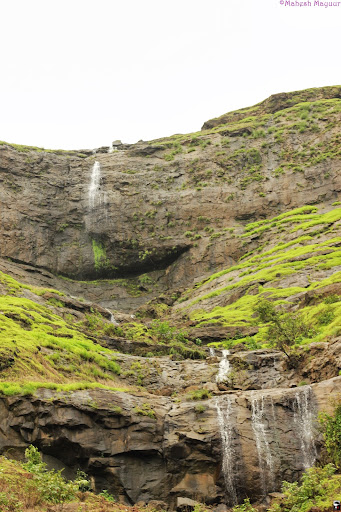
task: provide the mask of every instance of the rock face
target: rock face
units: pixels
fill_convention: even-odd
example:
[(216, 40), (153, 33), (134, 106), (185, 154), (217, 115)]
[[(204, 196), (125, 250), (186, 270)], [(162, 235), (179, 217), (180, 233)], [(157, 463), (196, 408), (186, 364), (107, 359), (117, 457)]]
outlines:
[[(47, 461), (71, 475), (79, 468), (89, 473), (95, 491), (106, 489), (124, 503), (150, 502), (159, 507), (165, 502), (172, 508), (193, 507), (197, 501), (215, 505), (218, 512), (248, 496), (260, 501), (279, 488), (282, 480), (294, 481), (320, 457), (321, 438), (317, 428), (317, 412), (331, 410), (330, 398), (341, 395), (341, 338), (335, 315), (340, 298), (340, 283), (334, 278), (340, 269), (341, 214), (336, 208), (341, 187), (340, 133), (340, 86), (276, 95), (257, 105), (205, 123), (202, 132), (129, 145), (115, 141), (112, 146), (78, 152), (48, 151), (0, 143), (0, 292), (16, 303), (0, 312), (6, 323), (0, 332), (14, 348), (12, 352), (0, 349), (1, 383), (12, 381), (19, 373), (13, 365), (22, 357), (16, 341), (29, 339), (43, 362), (49, 361), (53, 384), (69, 383), (68, 350), (81, 334), (83, 365), (92, 379), (131, 391), (95, 389), (67, 393), (41, 389), (33, 396), (0, 396), (0, 452), (20, 457), (30, 442), (39, 447)], [(321, 330), (328, 324), (327, 343), (316, 343), (297, 351), (294, 370), (280, 351), (248, 348), (264, 347), (265, 326), (256, 326), (255, 306), (261, 298), (279, 299), (290, 313), (313, 304), (322, 305), (313, 318)], [(180, 332), (181, 349), (178, 353), (174, 339), (160, 336), (141, 337), (141, 331), (153, 325), (153, 319), (167, 320), (167, 335), (178, 329), (188, 329), (188, 335)], [(85, 353), (88, 340), (96, 342), (102, 371), (89, 365), (94, 354)], [(120, 365), (110, 374), (104, 373), (103, 354)], [(230, 352), (206, 347), (207, 343), (229, 340)], [(45, 329), (34, 331), (37, 305), (44, 306), (39, 322)], [(131, 324), (132, 312), (142, 321), (126, 331), (119, 324)], [(203, 357), (207, 360), (176, 360), (185, 357)], [(27, 328), (33, 336), (24, 337)]]
[[(313, 125), (299, 131), (285, 123), (285, 111), (301, 101), (332, 101), (340, 96), (340, 88), (323, 88), (300, 94), (294, 93), (273, 97), (254, 108), (255, 118), (247, 111), (206, 124), (202, 135), (185, 135), (157, 141), (117, 146), (117, 151), (92, 153), (40, 151), (19, 146), (0, 145), (0, 201), (1, 207), (0, 256), (57, 274), (77, 279), (119, 278), (156, 271), (154, 296), (167, 289), (186, 286), (197, 279), (232, 263), (248, 250), (236, 236), (245, 221), (268, 217), (306, 203), (308, 189), (310, 203), (335, 201), (341, 188), (340, 160), (329, 151), (337, 133), (340, 114), (327, 109), (326, 117), (315, 118)], [(299, 170), (299, 183), (296, 178), (296, 166), (290, 164), (286, 172), (280, 169), (284, 154), (293, 155), (315, 144), (318, 138), (319, 148), (326, 146), (333, 161), (332, 167), (326, 159), (304, 160)], [(103, 302), (112, 307), (118, 302), (104, 291)], [(247, 132), (238, 127), (241, 120), (248, 125)], [(274, 130), (281, 131), (281, 137), (274, 137)], [(284, 118), (276, 117), (275, 112), (283, 112)], [(144, 301), (139, 298), (134, 302), (138, 305)], [(324, 128), (329, 120), (328, 131)], [(263, 128), (260, 136), (258, 126)]]
[(1, 452), (20, 453), (30, 443), (35, 443), (44, 454), (54, 457), (71, 469), (83, 468), (91, 476), (94, 488), (99, 491), (106, 488), (123, 502), (134, 503), (139, 501), (162, 500), (174, 508), (178, 498), (189, 498), (212, 504), (226, 503), (232, 504), (247, 496), (261, 499), (269, 492), (278, 490), (281, 480), (296, 480), (304, 468), (308, 467), (318, 458), (319, 438), (316, 428), (317, 411), (330, 409), (330, 396), (336, 396), (341, 390), (341, 377), (336, 378), (317, 384), (291, 389), (278, 389), (222, 394), (199, 404), (192, 401), (177, 402), (166, 397), (135, 396), (101, 390), (82, 391), (57, 396), (47, 390), (41, 391), (37, 397), (10, 397), (1, 399), (1, 425), (0, 444)]

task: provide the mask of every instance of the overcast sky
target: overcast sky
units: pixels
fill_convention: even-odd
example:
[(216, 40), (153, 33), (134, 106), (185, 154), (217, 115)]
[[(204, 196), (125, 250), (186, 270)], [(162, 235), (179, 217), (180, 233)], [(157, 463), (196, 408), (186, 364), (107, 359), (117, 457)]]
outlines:
[(340, 70), (340, 37), (341, 7), (321, 7), (313, 6), (291, 7), (280, 4), (280, 0), (61, 0), (0, 0), (0, 85), (1, 99), (0, 122), (0, 140), (22, 144), (65, 149), (93, 148), (108, 144), (115, 139), (132, 142), (199, 130), (204, 121), (235, 109), (252, 105), (274, 93), (341, 83)]

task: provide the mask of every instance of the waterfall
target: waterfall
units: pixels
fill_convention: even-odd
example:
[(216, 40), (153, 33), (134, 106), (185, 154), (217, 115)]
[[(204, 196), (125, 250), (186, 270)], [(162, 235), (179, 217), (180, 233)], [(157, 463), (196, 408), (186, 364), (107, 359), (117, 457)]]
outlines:
[(218, 422), (221, 440), (222, 450), (222, 470), (227, 496), (230, 503), (234, 506), (238, 502), (235, 484), (235, 456), (232, 443), (233, 434), (233, 430), (231, 418), (232, 414), (232, 398), (226, 397), (220, 403), (218, 398), (215, 399), (215, 404), (217, 411)]
[(112, 143), (111, 143), (108, 149), (108, 152), (109, 154), (113, 152), (113, 147)]
[(209, 347), (209, 353), (211, 357), (214, 357), (215, 355), (215, 351), (213, 347)]
[(110, 322), (115, 325), (119, 325), (115, 318), (113, 312), (106, 308), (106, 310), (110, 315)]
[(100, 184), (101, 178), (101, 169), (99, 161), (96, 160), (92, 168), (90, 182), (88, 195), (89, 199), (89, 203), (90, 209), (94, 209), (96, 205), (101, 204)]
[(223, 382), (225, 381), (230, 370), (230, 364), (227, 358), (227, 357), (230, 353), (229, 350), (224, 350), (222, 351), (223, 357), (219, 364), (219, 369), (218, 373), (216, 377), (216, 382), (218, 383)]
[(252, 423), (252, 427), (255, 438), (262, 484), (264, 495), (268, 494), (270, 487), (274, 487), (274, 465), (268, 438), (269, 436), (269, 431), (267, 428), (267, 420), (266, 407), (264, 398), (264, 394), (259, 397), (251, 397), (251, 407), (252, 415), (251, 419)]
[(312, 467), (316, 461), (317, 453), (314, 438), (314, 424), (315, 416), (312, 404), (312, 390), (310, 386), (305, 386), (296, 392), (293, 404), (294, 416), (294, 420), (300, 441), (303, 460), (303, 465), (304, 469)]

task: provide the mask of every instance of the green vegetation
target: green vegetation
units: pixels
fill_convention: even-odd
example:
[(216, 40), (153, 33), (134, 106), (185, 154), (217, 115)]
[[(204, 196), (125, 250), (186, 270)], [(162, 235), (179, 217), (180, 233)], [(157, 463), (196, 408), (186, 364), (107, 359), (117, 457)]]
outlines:
[(283, 482), (282, 491), (284, 498), (276, 500), (270, 508), (268, 512), (307, 512), (315, 507), (319, 510), (324, 511), (330, 510), (333, 500), (340, 495), (341, 487), (341, 475), (335, 475), (335, 467), (329, 464), (324, 467), (314, 467), (306, 470), (302, 477), (301, 482)]
[(331, 415), (326, 413), (322, 413), (319, 418), (323, 433), (325, 445), (328, 456), (330, 460), (337, 468), (341, 469), (341, 403), (339, 400), (335, 405), (334, 413)]
[[(116, 498), (105, 489), (98, 496), (91, 491), (91, 486), (87, 475), (78, 469), (76, 477), (72, 482), (62, 477), (62, 471), (47, 470), (46, 465), (42, 460), (41, 456), (36, 447), (30, 446), (25, 453), (27, 461), (23, 463), (0, 456), (0, 512), (42, 512), (48, 510), (74, 510), (78, 512), (122, 512), (122, 505), (116, 504)], [(139, 512), (145, 510), (134, 506), (134, 511)], [(126, 511), (130, 510), (128, 506), (123, 506)]]
[[(265, 298), (272, 303), (276, 311), (281, 312), (281, 322), (285, 331), (289, 330), (291, 339), (287, 347), (319, 341), (325, 341), (341, 334), (341, 308), (338, 294), (332, 293), (330, 297), (319, 297), (327, 286), (336, 285), (341, 282), (341, 249), (341, 208), (335, 208), (326, 213), (318, 214), (317, 207), (308, 205), (284, 213), (273, 218), (262, 220), (248, 224), (239, 238), (248, 244), (248, 253), (244, 254), (236, 264), (212, 275), (197, 284), (180, 297), (181, 309), (199, 326), (214, 324), (237, 327), (253, 326), (258, 325), (259, 331), (252, 338), (252, 344), (249, 336), (240, 340), (250, 347), (268, 346), (273, 343), (270, 338), (277, 339), (279, 332), (275, 333), (275, 324), (264, 320), (257, 323), (255, 317), (255, 309)], [(291, 309), (293, 303), (306, 293), (314, 293), (317, 299), (303, 305), (298, 314), (285, 316)], [(215, 298), (221, 296), (226, 306), (210, 306), (215, 303)], [(240, 341), (232, 339), (225, 342), (225, 346), (235, 344)], [(326, 277), (323, 270), (330, 270)]]
[[(335, 475), (335, 468), (331, 463), (323, 467), (313, 467), (305, 471), (300, 482), (283, 482), (282, 487), (283, 496), (275, 499), (268, 510), (268, 512), (307, 512), (313, 510), (326, 511), (330, 511), (332, 502), (339, 496), (341, 489), (341, 475)], [(243, 503), (234, 507), (232, 512), (257, 512), (257, 508), (253, 507), (248, 497)]]
[(112, 268), (110, 261), (107, 257), (106, 254), (106, 250), (104, 246), (101, 242), (97, 242), (96, 240), (92, 240), (92, 244), (95, 266), (95, 270), (98, 272), (102, 270), (104, 270)]
[(276, 309), (273, 303), (267, 300), (263, 299), (255, 306), (255, 311), (258, 315), (259, 319), (262, 323), (266, 323), (270, 324), (267, 333), (267, 338), (270, 345), (282, 351), (291, 362), (294, 358), (291, 352), (292, 347), (304, 338), (308, 338), (313, 336), (311, 328), (303, 319), (302, 314), (287, 312)]
[(136, 406), (133, 410), (136, 414), (144, 416), (147, 416), (153, 419), (156, 419), (156, 415), (154, 410), (152, 409), (151, 405), (147, 403), (143, 403), (140, 407), (138, 406)]
[(39, 147), (23, 145), (16, 144), (3, 141), (0, 141), (0, 145), (4, 145), (12, 147), (14, 149), (19, 152), (25, 152), (23, 153), (33, 152), (42, 153), (40, 152), (52, 153), (62, 155), (74, 156), (82, 158), (85, 158), (89, 155), (75, 151), (71, 150), (53, 149), (46, 149)]
[[(192, 400), (203, 400), (208, 399), (212, 397), (211, 393), (206, 389), (204, 388), (200, 388), (202, 389), (195, 390), (190, 393), (189, 398)], [(202, 411), (196, 411), (199, 412), (204, 412)]]
[[(0, 296), (0, 324), (1, 336), (0, 359), (1, 376), (0, 381), (0, 392), (6, 395), (22, 394), (32, 394), (39, 388), (47, 388), (62, 391), (99, 387), (110, 389), (117, 389), (117, 377), (120, 373), (120, 367), (116, 361), (114, 352), (94, 342), (84, 333), (93, 330), (106, 332), (114, 326), (106, 321), (98, 312), (88, 313), (82, 321), (71, 315), (63, 316), (64, 302), (50, 295), (56, 291), (22, 285), (5, 274), (0, 273), (0, 285), (4, 294)], [(37, 296), (37, 302), (20, 295), (27, 289)], [(41, 304), (44, 294), (48, 293), (45, 305)]]
[[(189, 340), (187, 331), (170, 325), (167, 321), (162, 321), (154, 318), (148, 327), (143, 322), (129, 322), (121, 326), (125, 338), (136, 341), (141, 341), (158, 346), (158, 353), (169, 354), (175, 359), (181, 359), (185, 358), (194, 359), (204, 359), (206, 355), (205, 351), (199, 348), (201, 341), (196, 339), (194, 343)], [(167, 310), (163, 307), (159, 307), (165, 305), (156, 305), (157, 310), (162, 314)]]

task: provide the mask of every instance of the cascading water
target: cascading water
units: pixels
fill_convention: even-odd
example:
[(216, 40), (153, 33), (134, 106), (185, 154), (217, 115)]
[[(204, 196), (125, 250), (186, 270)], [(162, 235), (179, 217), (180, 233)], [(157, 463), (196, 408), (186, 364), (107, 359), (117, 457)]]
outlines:
[(216, 381), (217, 383), (224, 382), (226, 379), (230, 370), (230, 365), (229, 361), (226, 357), (230, 354), (229, 350), (223, 350), (222, 352), (223, 356), (219, 364), (219, 369), (218, 373), (216, 377)]
[(210, 357), (214, 357), (215, 355), (215, 351), (213, 347), (209, 347), (209, 351)]
[(88, 195), (89, 201), (89, 205), (90, 209), (94, 208), (101, 203), (102, 196), (100, 192), (101, 172), (100, 162), (96, 160), (92, 168)]
[(110, 322), (115, 325), (118, 325), (118, 323), (115, 318), (113, 312), (108, 309), (105, 310), (110, 314)]
[(238, 501), (235, 483), (235, 476), (236, 472), (234, 467), (236, 458), (234, 452), (232, 443), (233, 439), (232, 414), (232, 401), (230, 397), (224, 397), (221, 399), (215, 398), (215, 404), (217, 411), (218, 422), (222, 447), (222, 471), (228, 500), (231, 505), (235, 505)]
[(252, 396), (251, 401), (251, 409), (252, 415), (251, 419), (252, 423), (252, 427), (255, 438), (262, 484), (263, 492), (265, 496), (268, 493), (274, 485), (274, 465), (268, 438), (269, 436), (269, 431), (267, 427), (267, 421), (266, 406), (264, 396), (263, 394), (259, 397)]
[(305, 386), (296, 392), (293, 404), (294, 416), (294, 420), (300, 441), (303, 460), (303, 465), (304, 469), (312, 467), (317, 459), (317, 452), (314, 439), (314, 421), (316, 416), (314, 413), (314, 409), (312, 403), (312, 390), (310, 386)]

